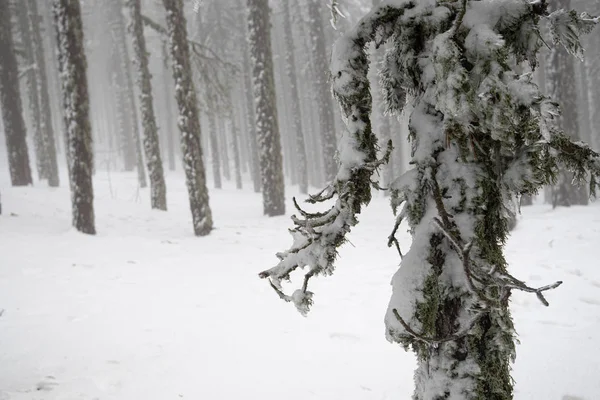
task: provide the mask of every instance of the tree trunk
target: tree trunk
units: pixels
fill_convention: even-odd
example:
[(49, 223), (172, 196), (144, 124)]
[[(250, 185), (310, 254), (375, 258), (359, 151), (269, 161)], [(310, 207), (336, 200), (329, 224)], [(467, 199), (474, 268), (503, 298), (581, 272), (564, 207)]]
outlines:
[(202, 154), (200, 135), (201, 134), (198, 111), (198, 104), (192, 78), (189, 55), (188, 41), (182, 0), (162, 0), (167, 12), (167, 27), (170, 43), (171, 60), (173, 64), (172, 68), (175, 84), (176, 98), (179, 110), (178, 124), (181, 134), (181, 143), (186, 180), (188, 190), (193, 222), (194, 232), (198, 237), (209, 234), (213, 226)]
[[(587, 76), (588, 80), (586, 90), (589, 90), (589, 124), (591, 128), (591, 144), (595, 151), (600, 150), (600, 34), (595, 30), (588, 38), (585, 61), (585, 66), (587, 70)], [(600, 5), (596, 2), (590, 2), (595, 6), (589, 10), (592, 15), (598, 15), (600, 12)]]
[(33, 138), (36, 166), (39, 180), (46, 179), (47, 166), (46, 168), (47, 160), (42, 133), (40, 127), (41, 123), (40, 118), (40, 107), (38, 87), (38, 77), (36, 71), (38, 67), (35, 62), (35, 58), (32, 40), (31, 29), (29, 19), (29, 13), (28, 2), (24, 2), (16, 5), (17, 17), (21, 42), (23, 64), (21, 69), (26, 70), (26, 81), (25, 86), (27, 94), (31, 127), (33, 134)]
[(25, 123), (23, 119), (21, 98), (19, 84), (19, 74), (11, 28), (9, 0), (0, 0), (0, 100), (11, 180), (12, 186), (24, 186), (32, 184), (32, 179), (26, 137)]
[[(243, 71), (244, 87), (247, 114), (246, 115), (248, 128), (247, 137), (249, 138), (250, 150), (250, 166), (254, 192), (259, 193), (261, 190), (261, 181), (259, 160), (257, 132), (255, 124), (256, 120), (255, 115), (255, 107), (253, 95), (252, 76), (252, 67), (250, 59), (250, 48), (247, 41), (242, 41), (243, 66), (244, 65)], [(243, 25), (243, 20), (239, 22)], [(240, 1), (240, 8), (242, 5)]]
[[(579, 140), (579, 125), (577, 105), (577, 83), (574, 62), (571, 56), (562, 46), (554, 46), (550, 51), (546, 77), (549, 88), (549, 95), (561, 105), (562, 114), (559, 118), (560, 124), (565, 133), (575, 140)], [(572, 173), (561, 171), (558, 177), (558, 183), (553, 189), (553, 206), (588, 205), (588, 200), (587, 190), (583, 185), (578, 187), (572, 184), (573, 177)], [(550, 3), (553, 9), (571, 9), (571, 0), (554, 0)]]
[(40, 27), (42, 18), (38, 10), (37, 0), (27, 0), (29, 7), (29, 22), (31, 27), (32, 41), (35, 62), (37, 66), (36, 71), (38, 79), (38, 89), (40, 105), (40, 130), (44, 149), (45, 161), (45, 171), (44, 175), (48, 178), (48, 183), (50, 187), (59, 187), (59, 175), (56, 148), (56, 144), (51, 106), (49, 85), (46, 68), (46, 58), (42, 36)]
[(231, 173), (229, 159), (228, 148), (227, 133), (225, 127), (224, 121), (221, 117), (217, 115), (217, 130), (220, 140), (218, 141), (221, 154), (220, 158), (222, 161), (221, 166), (222, 164), (223, 176), (224, 178), (229, 181), (231, 180)]
[(87, 63), (84, 48), (84, 40), (80, 5), (79, 0), (54, 0), (54, 16), (59, 48), (59, 66), (62, 79), (62, 91), (65, 114), (65, 125), (67, 129), (67, 159), (69, 172), (72, 204), (73, 226), (82, 233), (95, 234), (92, 175), (93, 162), (92, 143), (92, 136), (90, 127), (88, 85), (86, 73)]
[(167, 49), (165, 45), (162, 46), (163, 68), (163, 96), (165, 100), (164, 106), (165, 106), (164, 114), (165, 118), (163, 130), (167, 138), (167, 146), (169, 170), (174, 171), (176, 162), (175, 159), (175, 138), (173, 130), (174, 125), (172, 111), (173, 107), (170, 95), (174, 92), (168, 75), (170, 69), (168, 63), (169, 58)]
[(310, 30), (309, 35), (311, 42), (315, 73), (316, 100), (319, 117), (319, 124), (321, 133), (324, 162), (324, 171), (326, 181), (332, 181), (337, 171), (337, 164), (335, 158), (335, 154), (337, 149), (333, 105), (333, 100), (328, 81), (329, 73), (329, 56), (325, 44), (325, 36), (321, 13), (321, 9), (323, 2), (319, 0), (308, 0), (308, 6)]
[(216, 189), (222, 189), (222, 183), (220, 167), (221, 164), (217, 131), (217, 127), (216, 118), (214, 111), (209, 111), (207, 115), (211, 153), (212, 168), (214, 185)]
[(273, 65), (270, 30), (270, 11), (268, 0), (248, 0), (248, 7), (249, 13), (248, 26), (252, 65), (256, 124), (260, 161), (264, 214), (271, 216), (283, 215), (285, 211), (284, 184), (280, 136), (278, 124)]
[(162, 210), (167, 210), (166, 188), (162, 163), (160, 152), (158, 133), (154, 111), (151, 81), (151, 77), (148, 65), (148, 55), (144, 35), (144, 29), (141, 14), (141, 7), (140, 0), (128, 0), (131, 16), (131, 20), (130, 29), (133, 41), (133, 45), (138, 73), (138, 84), (140, 92), (140, 102), (142, 118), (143, 134), (143, 141), (151, 185), (151, 208)]
[(143, 160), (137, 112), (135, 101), (134, 85), (129, 66), (130, 60), (129, 53), (126, 43), (125, 23), (122, 11), (122, 3), (118, 1), (108, 0), (108, 4), (110, 8), (109, 17), (115, 57), (113, 61), (117, 70), (118, 78), (118, 87), (116, 88), (120, 93), (123, 110), (118, 112), (125, 112), (124, 129), (122, 142), (125, 146), (125, 160), (126, 170), (133, 170), (134, 166), (137, 170), (139, 186), (143, 188), (147, 186)]
[(294, 53), (295, 49), (292, 31), (292, 25), (290, 15), (290, 7), (288, 2), (284, 2), (283, 6), (283, 23), (285, 42), (285, 53), (286, 71), (290, 86), (290, 91), (289, 96), (291, 112), (291, 129), (294, 134), (295, 140), (295, 146), (294, 148), (296, 156), (297, 180), (302, 194), (308, 193), (308, 182), (307, 161), (305, 143), (302, 125), (302, 115), (300, 105), (300, 101), (296, 71), (296, 63)]
[(239, 147), (238, 143), (239, 135), (239, 131), (236, 119), (236, 115), (232, 112), (229, 119), (231, 130), (231, 134), (232, 146), (234, 162), (234, 171), (235, 177), (236, 189), (242, 189), (242, 185), (241, 168)]
[[(58, 69), (58, 65), (56, 36), (54, 32), (52, 9), (51, 2), (43, 2), (43, 5), (43, 30), (46, 48), (49, 49), (48, 56), (47, 70), (48, 84), (50, 95), (50, 101), (52, 116), (52, 131), (59, 133), (64, 132), (64, 111), (62, 107), (60, 80)], [(55, 149), (58, 154), (61, 150), (61, 142), (65, 139), (64, 135), (58, 134), (54, 136), (55, 144)]]

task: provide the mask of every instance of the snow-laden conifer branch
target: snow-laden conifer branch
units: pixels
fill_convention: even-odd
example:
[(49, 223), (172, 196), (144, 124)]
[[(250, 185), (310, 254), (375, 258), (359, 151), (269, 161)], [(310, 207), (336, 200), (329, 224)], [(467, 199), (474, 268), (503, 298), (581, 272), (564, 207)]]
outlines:
[[(371, 129), (370, 115), (372, 102), (367, 75), (369, 65), (365, 45), (374, 40), (381, 27), (387, 25), (392, 26), (405, 9), (414, 7), (413, 3), (409, 2), (402, 8), (383, 6), (374, 10), (370, 15), (364, 18), (359, 27), (340, 38), (334, 47), (332, 65), (333, 91), (341, 106), (347, 129), (340, 143), (339, 158), (339, 170), (333, 182), (319, 193), (308, 198), (308, 203), (321, 203), (335, 198), (335, 204), (326, 212), (309, 213), (303, 210), (294, 202), (302, 218), (291, 216), (295, 226), (290, 231), (294, 239), (292, 247), (286, 251), (276, 255), (280, 260), (278, 265), (259, 274), (260, 278), (268, 278), (272, 287), (283, 300), (293, 302), (301, 314), (306, 314), (312, 304), (313, 293), (308, 290), (308, 283), (313, 276), (320, 274), (328, 275), (333, 273), (338, 247), (347, 241), (346, 236), (357, 223), (357, 217), (362, 207), (370, 202), (372, 185), (371, 176), (380, 166), (388, 161), (393, 148), (391, 141), (385, 154), (381, 159), (377, 159), (377, 139)], [(304, 275), (302, 286), (290, 295), (284, 294), (281, 281), (290, 279), (290, 274), (297, 269), (307, 266), (309, 271)], [(390, 36), (393, 29), (384, 30)]]

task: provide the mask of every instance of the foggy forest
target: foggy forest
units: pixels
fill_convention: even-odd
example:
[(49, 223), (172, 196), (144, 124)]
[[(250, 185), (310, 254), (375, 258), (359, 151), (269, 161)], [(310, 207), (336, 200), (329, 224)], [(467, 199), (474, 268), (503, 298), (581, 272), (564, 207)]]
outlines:
[(600, 0), (0, 0), (0, 400), (187, 399), (576, 400), (600, 400), (600, 277), (594, 243), (600, 243), (600, 203), (596, 199), (600, 175)]

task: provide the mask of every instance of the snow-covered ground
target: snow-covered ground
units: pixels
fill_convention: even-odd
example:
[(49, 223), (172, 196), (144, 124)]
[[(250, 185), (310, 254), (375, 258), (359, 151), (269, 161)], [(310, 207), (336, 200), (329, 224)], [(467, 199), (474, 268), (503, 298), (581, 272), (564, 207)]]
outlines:
[[(210, 190), (216, 230), (208, 237), (193, 237), (183, 178), (173, 174), (168, 176), (169, 213), (149, 210), (148, 190), (137, 191), (134, 175), (99, 172), (95, 179), (97, 236), (85, 236), (71, 229), (69, 194), (64, 174), (63, 188), (52, 190), (40, 184), (30, 188), (10, 188), (5, 170), (0, 175), (3, 214), (0, 218), (0, 326), (0, 399), (122, 400), (219, 399), (304, 400), (410, 399), (414, 356), (385, 341), (383, 319), (390, 293), (389, 283), (399, 261), (396, 252), (385, 245), (393, 222), (386, 198), (375, 198), (340, 254), (337, 273), (332, 277), (312, 280), (316, 304), (307, 318), (300, 316), (292, 305), (282, 302), (256, 273), (277, 263), (274, 253), (285, 249), (292, 242), (286, 230), (291, 224), (287, 217), (263, 218), (260, 196), (248, 190)], [(506, 250), (515, 275), (536, 286), (564, 279), (562, 287), (546, 295), (551, 305), (545, 309), (534, 296), (518, 293), (512, 297), (513, 311), (521, 342), (514, 370), (517, 400), (600, 399), (600, 269), (596, 260), (600, 237), (600, 203), (587, 207), (554, 210), (542, 205), (526, 208)], [(411, 241), (405, 233), (401, 241), (405, 250)]]

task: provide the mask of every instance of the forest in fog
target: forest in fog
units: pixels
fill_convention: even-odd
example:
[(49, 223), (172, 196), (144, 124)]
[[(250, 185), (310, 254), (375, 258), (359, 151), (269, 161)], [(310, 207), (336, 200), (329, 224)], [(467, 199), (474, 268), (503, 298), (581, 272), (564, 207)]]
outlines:
[[(171, 398), (360, 399), (467, 400), (593, 400), (599, 398), (600, 277), (592, 250), (599, 237), (600, 131), (600, 0), (0, 0), (0, 399), (66, 399), (163, 399)], [(277, 307), (288, 302), (311, 322), (299, 322)], [(409, 355), (379, 349), (383, 327), (386, 340)], [(520, 336), (527, 359), (513, 368)], [(334, 273), (347, 286), (320, 282)], [(193, 387), (196, 367), (205, 383)], [(383, 319), (370, 306), (385, 310)]]
[[(80, 29), (74, 34), (81, 43), (81, 71), (71, 74), (66, 48), (62, 48), (57, 32), (61, 20), (60, 9), (53, 14), (53, 1), (2, 1), (3, 66), (3, 121), (6, 146), (0, 152), (4, 164), (9, 164), (13, 185), (28, 185), (35, 181), (46, 181), (50, 187), (59, 186), (59, 170), (66, 160), (80, 157), (91, 171), (126, 171), (136, 174), (140, 189), (151, 185), (152, 208), (167, 210), (164, 170), (184, 170), (188, 176), (191, 206), (210, 214), (206, 196), (208, 189), (221, 189), (223, 180), (235, 182), (237, 189), (249, 184), (255, 192), (263, 192), (265, 215), (283, 215), (284, 184), (298, 187), (302, 194), (331, 182), (337, 171), (336, 150), (345, 125), (332, 93), (329, 66), (332, 44), (379, 0), (315, 1), (247, 2), (242, 0), (136, 1), (105, 0), (65, 2), (64, 18), (78, 18), (70, 8), (78, 8)], [(534, 75), (538, 84), (561, 103), (564, 125), (571, 136), (598, 147), (599, 135), (595, 126), (600, 126), (600, 44), (595, 36), (584, 38), (585, 62), (543, 46)], [(408, 163), (408, 113), (389, 114), (379, 83), (377, 64), (383, 61), (385, 49), (369, 49), (374, 67), (369, 70), (374, 107), (372, 121), (381, 150), (393, 139), (394, 147), (378, 178), (383, 188), (403, 173)], [(71, 107), (88, 109), (82, 114), (83, 143), (69, 145), (65, 116)], [(588, 9), (598, 6), (591, 0), (558, 1), (555, 6)], [(586, 193), (566, 195), (565, 204), (586, 203)], [(81, 85), (80, 103), (61, 93), (61, 85), (71, 92)], [(203, 231), (196, 220), (201, 217), (193, 212), (195, 233)], [(527, 73), (525, 63), (518, 68)], [(91, 188), (80, 189), (86, 194)]]

